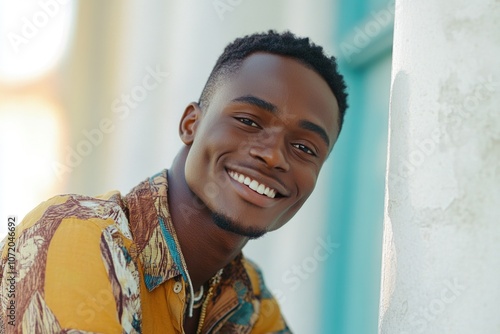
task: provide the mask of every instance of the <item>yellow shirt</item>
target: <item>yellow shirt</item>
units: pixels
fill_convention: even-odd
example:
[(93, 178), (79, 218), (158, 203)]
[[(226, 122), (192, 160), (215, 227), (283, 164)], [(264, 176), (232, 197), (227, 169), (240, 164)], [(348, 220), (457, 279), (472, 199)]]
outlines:
[[(41, 204), (26, 216), (15, 232), (15, 236), (9, 235), (1, 242), (2, 256), (0, 266), (0, 332), (53, 333), (183, 333), (183, 319), (189, 304), (189, 288), (186, 267), (168, 210), (166, 169), (140, 184), (124, 197), (115, 191), (95, 198), (75, 195), (57, 196)], [(221, 280), (207, 304), (203, 333), (290, 333), (282, 317), (277, 303), (265, 286), (260, 271), (241, 254), (224, 268)]]

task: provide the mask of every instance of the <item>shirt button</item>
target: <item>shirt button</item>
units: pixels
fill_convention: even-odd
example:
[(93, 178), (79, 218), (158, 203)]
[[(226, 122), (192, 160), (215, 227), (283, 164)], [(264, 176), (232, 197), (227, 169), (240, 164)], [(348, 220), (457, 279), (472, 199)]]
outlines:
[(181, 292), (182, 288), (182, 283), (180, 282), (176, 282), (174, 285), (173, 290), (176, 294), (177, 293)]

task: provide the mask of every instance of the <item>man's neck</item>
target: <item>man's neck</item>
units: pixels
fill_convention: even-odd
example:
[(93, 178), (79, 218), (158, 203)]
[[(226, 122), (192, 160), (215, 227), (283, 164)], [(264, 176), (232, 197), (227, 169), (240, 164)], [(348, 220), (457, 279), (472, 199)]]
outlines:
[(196, 290), (214, 275), (217, 271), (225, 266), (238, 255), (248, 240), (248, 238), (226, 231), (220, 228), (213, 222), (210, 210), (202, 203), (190, 189), (185, 179), (184, 168), (188, 150), (184, 147), (177, 156), (168, 172), (168, 194), (169, 208), (172, 220), (193, 285)]

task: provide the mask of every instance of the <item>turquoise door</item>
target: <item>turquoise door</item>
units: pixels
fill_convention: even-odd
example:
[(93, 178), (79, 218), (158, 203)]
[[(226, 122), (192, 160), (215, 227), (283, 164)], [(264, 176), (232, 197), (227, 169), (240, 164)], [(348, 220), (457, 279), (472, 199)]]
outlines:
[(333, 159), (332, 181), (330, 193), (331, 202), (328, 231), (340, 244), (336, 255), (329, 258), (326, 267), (324, 281), (323, 320), (322, 333), (349, 334), (375, 334), (378, 330), (378, 313), (382, 243), (382, 226), (383, 222), (387, 132), (389, 104), (390, 80), (394, 3), (378, 0), (340, 0), (339, 17), (334, 28), (337, 33), (338, 57), (341, 70), (345, 75), (349, 90), (349, 101), (350, 107), (346, 115), (344, 127), (339, 140), (330, 159)]

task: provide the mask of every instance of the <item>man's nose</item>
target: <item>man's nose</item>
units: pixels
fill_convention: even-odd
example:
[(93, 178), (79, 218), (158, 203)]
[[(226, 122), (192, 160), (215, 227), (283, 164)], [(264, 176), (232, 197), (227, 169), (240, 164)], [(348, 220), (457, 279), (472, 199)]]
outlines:
[(290, 169), (290, 165), (287, 159), (286, 149), (285, 144), (284, 138), (277, 134), (269, 135), (265, 138), (261, 138), (261, 140), (256, 140), (251, 147), (249, 152), (251, 156), (263, 162), (270, 168), (274, 168), (285, 172)]

